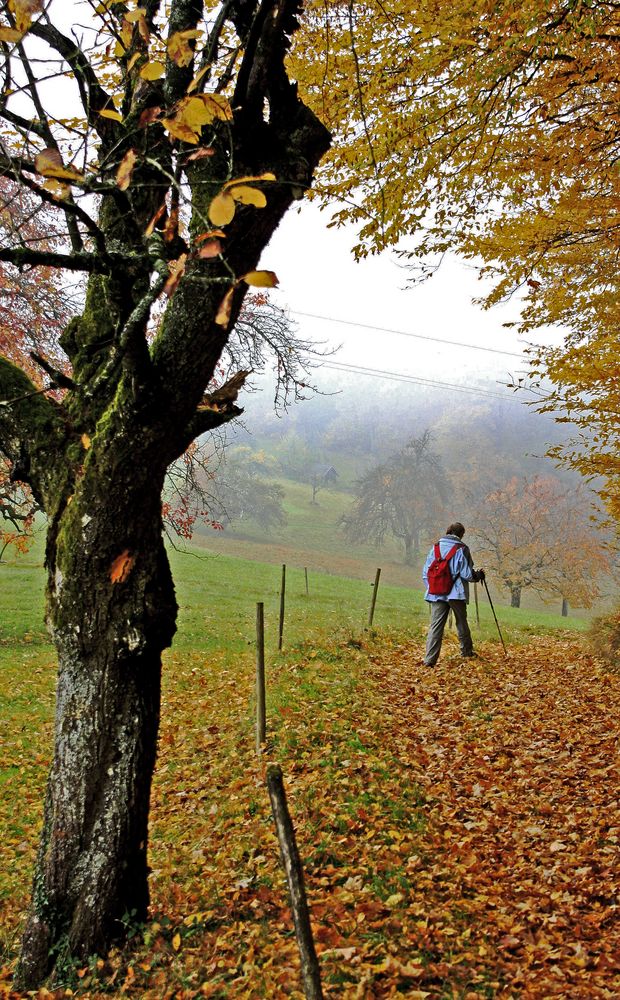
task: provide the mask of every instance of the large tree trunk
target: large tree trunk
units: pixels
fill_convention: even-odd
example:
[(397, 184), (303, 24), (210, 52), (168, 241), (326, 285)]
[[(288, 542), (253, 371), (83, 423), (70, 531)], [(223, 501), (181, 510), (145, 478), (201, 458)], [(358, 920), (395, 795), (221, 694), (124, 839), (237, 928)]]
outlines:
[(521, 586), (511, 586), (511, 607), (516, 608), (520, 608), (521, 598)]
[(54, 757), (48, 785), (42, 838), (34, 880), (32, 908), (23, 941), (19, 978), (22, 988), (35, 988), (66, 955), (81, 959), (105, 949), (124, 932), (123, 919), (145, 920), (148, 906), (147, 826), (151, 780), (155, 762), (160, 703), (161, 650), (172, 642), (177, 608), (161, 532), (160, 479), (156, 474), (150, 483), (141, 475), (142, 491), (119, 489), (119, 483), (88, 482), (89, 503), (80, 488), (50, 531), (48, 546), (48, 621), (58, 653), (59, 668)]

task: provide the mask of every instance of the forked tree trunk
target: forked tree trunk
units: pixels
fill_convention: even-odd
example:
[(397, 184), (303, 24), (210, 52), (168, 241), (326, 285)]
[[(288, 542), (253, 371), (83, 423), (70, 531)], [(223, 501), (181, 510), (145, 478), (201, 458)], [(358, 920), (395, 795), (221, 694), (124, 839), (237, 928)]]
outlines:
[(88, 505), (81, 490), (66, 507), (48, 542), (48, 620), (59, 658), (54, 758), (47, 789), (42, 839), (34, 879), (32, 908), (24, 936), (18, 979), (23, 989), (34, 988), (68, 956), (82, 959), (108, 948), (111, 941), (124, 936), (123, 920), (145, 921), (148, 906), (147, 827), (151, 781), (155, 762), (160, 706), (161, 653), (173, 637), (177, 607), (162, 534), (159, 477), (139, 494), (113, 488), (108, 494), (105, 483), (90, 484)]

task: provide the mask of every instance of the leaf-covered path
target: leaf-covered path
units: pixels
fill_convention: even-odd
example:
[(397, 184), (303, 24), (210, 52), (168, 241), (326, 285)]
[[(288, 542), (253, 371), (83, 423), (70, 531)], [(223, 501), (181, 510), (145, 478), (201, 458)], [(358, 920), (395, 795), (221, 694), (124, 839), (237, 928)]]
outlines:
[(620, 996), (620, 678), (597, 669), (576, 643), (539, 639), (531, 646), (513, 647), (507, 660), (496, 652), (467, 662), (448, 656), (432, 671), (419, 665), (419, 655), (409, 649), (386, 650), (373, 659), (383, 675), (384, 694), (393, 718), (399, 757), (411, 765), (411, 778), (425, 790), (428, 820), (423, 857), (408, 860), (421, 915), (416, 944), (430, 957), (420, 988), (440, 997), (442, 980), (454, 980), (455, 966), (478, 967), (482, 982), (470, 994), (478, 997), (484, 980), (491, 996), (534, 998), (611, 998)]
[[(253, 727), (253, 658), (185, 651), (171, 654), (166, 670), (163, 717), (151, 821), (152, 918), (127, 947), (68, 969), (63, 986), (38, 993), (38, 1000), (76, 996), (89, 1000), (302, 1000), (298, 955), (264, 778), (268, 759), (281, 763), (304, 869), (326, 1000), (385, 1000), (404, 996), (412, 1000), (616, 1000), (620, 995), (620, 784), (619, 780), (620, 676), (602, 671), (577, 639), (533, 636), (528, 645), (512, 646), (507, 660), (496, 642), (481, 646), (482, 659), (462, 661), (454, 652), (454, 636), (447, 634), (444, 656), (434, 671), (421, 666), (421, 642), (385, 631), (312, 640), (269, 660), (268, 752), (256, 757)], [(3, 786), (0, 847), (0, 938), (6, 958), (0, 960), (0, 997), (23, 998), (10, 987), (36, 844), (48, 760), (36, 727), (51, 730), (53, 663), (23, 675), (19, 696), (37, 696), (14, 722), (13, 752), (16, 765)]]

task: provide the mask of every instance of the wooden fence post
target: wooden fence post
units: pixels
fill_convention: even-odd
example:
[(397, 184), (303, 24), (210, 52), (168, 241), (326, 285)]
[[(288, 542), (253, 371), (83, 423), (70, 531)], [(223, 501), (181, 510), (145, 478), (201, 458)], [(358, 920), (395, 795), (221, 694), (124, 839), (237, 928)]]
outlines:
[(260, 601), (256, 607), (257, 611), (256, 618), (256, 708), (256, 753), (260, 754), (266, 739), (266, 709), (265, 676), (264, 635), (264, 604)]
[(278, 765), (270, 765), (267, 770), (267, 783), (280, 849), (281, 861), (287, 877), (298, 947), (300, 952), (302, 979), (306, 1000), (323, 1000), (319, 965), (313, 939), (302, 869), (294, 831), (287, 805), (281, 770)]
[(380, 577), (381, 573), (381, 568), (377, 568), (376, 574), (374, 583), (370, 609), (369, 614), (368, 623), (368, 627), (371, 627), (373, 622), (375, 608)]
[(279, 632), (278, 649), (281, 652), (283, 643), (284, 618), (285, 610), (285, 597), (286, 575), (286, 565), (282, 564), (282, 571), (280, 601)]

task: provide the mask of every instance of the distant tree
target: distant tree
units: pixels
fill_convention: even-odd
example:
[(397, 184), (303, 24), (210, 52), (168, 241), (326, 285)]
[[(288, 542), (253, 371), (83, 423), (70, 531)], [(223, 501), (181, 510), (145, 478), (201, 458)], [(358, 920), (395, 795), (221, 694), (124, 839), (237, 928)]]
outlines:
[(273, 471), (274, 463), (262, 452), (254, 452), (248, 447), (242, 446), (227, 450), (204, 492), (208, 497), (210, 515), (220, 526), (252, 520), (267, 533), (285, 524), (287, 519), (283, 507), (284, 491), (280, 485), (264, 476)]
[(32, 541), (31, 531), (37, 506), (30, 492), (19, 484), (11, 481), (10, 474), (10, 467), (7, 462), (0, 460), (0, 562), (8, 548), (13, 547), (18, 551), (24, 552), (29, 548)]
[(404, 448), (388, 457), (386, 462), (368, 471), (357, 483), (357, 497), (349, 513), (343, 516), (341, 523), (347, 539), (354, 542), (370, 541), (381, 546), (388, 535), (404, 545), (404, 564), (411, 565), (419, 558), (421, 539), (436, 529), (437, 520), (444, 509), (450, 493), (448, 481), (441, 460), (430, 448), (432, 435), (427, 429), (421, 436), (410, 440)]
[(579, 490), (565, 488), (556, 480), (549, 477), (521, 478), (513, 477), (505, 486), (488, 494), (478, 509), (472, 532), (476, 537), (478, 561), (497, 577), (510, 594), (512, 607), (520, 607), (522, 592), (527, 589), (532, 590), (547, 601), (553, 595), (560, 597), (566, 610), (568, 603), (581, 607), (590, 607), (601, 595), (601, 581), (612, 572), (611, 560), (606, 550), (604, 537), (589, 520), (587, 500)]

